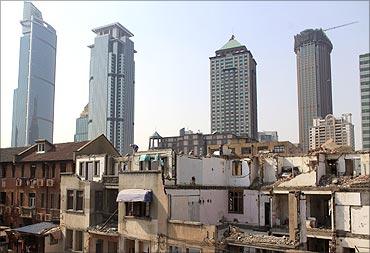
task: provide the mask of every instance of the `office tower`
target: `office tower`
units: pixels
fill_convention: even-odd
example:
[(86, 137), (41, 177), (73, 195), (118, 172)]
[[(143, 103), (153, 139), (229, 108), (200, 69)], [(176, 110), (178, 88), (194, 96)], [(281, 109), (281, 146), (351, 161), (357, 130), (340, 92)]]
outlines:
[(210, 57), (210, 72), (211, 128), (211, 132), (229, 133), (241, 136), (247, 136), (251, 138), (257, 139), (257, 102), (256, 79), (256, 62), (253, 57), (251, 52), (243, 45), (238, 42), (233, 35), (229, 41), (220, 49), (215, 52), (216, 56)]
[(323, 118), (327, 115), (332, 113), (332, 98), (331, 75), (331, 71), (330, 54), (333, 47), (331, 42), (322, 29), (307, 29), (294, 37), (294, 50), (296, 54), (297, 64), (298, 103), (299, 121), (299, 141), (304, 151), (307, 151), (309, 146), (309, 130), (312, 125), (314, 118)]
[(19, 70), (18, 77), (18, 87), (14, 90), (13, 105), (12, 134), (11, 145), (17, 147), (25, 146), (34, 144), (36, 139), (45, 139), (52, 143), (53, 139), (55, 76), (56, 54), (57, 37), (55, 29), (43, 20), (41, 12), (31, 3), (25, 1), (24, 5), (22, 25), (22, 36), (20, 40)]
[(81, 113), (79, 118), (76, 119), (76, 132), (74, 136), (74, 141), (77, 142), (84, 141), (88, 140), (88, 103), (84, 108), (84, 109)]
[(96, 28), (92, 30), (96, 35), (93, 45), (89, 46), (91, 48), (89, 93), (88, 124), (88, 137), (90, 141), (103, 133), (121, 154), (125, 154), (129, 152), (129, 145), (133, 143), (134, 131), (134, 74), (135, 70), (134, 61), (134, 43), (129, 39), (134, 35), (119, 23), (115, 23)]
[(370, 53), (360, 55), (360, 77), (361, 99), (361, 107), (362, 127), (362, 149), (366, 150), (370, 150)]
[(352, 147), (353, 149), (355, 148), (354, 137), (354, 126), (352, 123), (352, 116), (351, 112), (346, 114), (342, 114), (341, 118), (336, 118), (330, 114), (323, 119), (319, 118), (313, 119), (313, 125), (310, 129), (309, 136), (309, 148), (314, 149), (321, 148), (319, 147), (331, 138), (337, 145), (343, 145)]
[(278, 135), (277, 131), (261, 131), (263, 132), (258, 132), (258, 140), (259, 142), (274, 141), (278, 141)]

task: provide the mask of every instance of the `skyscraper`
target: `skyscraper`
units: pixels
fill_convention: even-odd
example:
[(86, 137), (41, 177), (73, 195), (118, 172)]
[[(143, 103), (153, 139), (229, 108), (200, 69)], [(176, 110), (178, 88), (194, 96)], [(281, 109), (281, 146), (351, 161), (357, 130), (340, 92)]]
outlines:
[(229, 41), (220, 49), (215, 52), (216, 56), (210, 57), (210, 90), (211, 112), (211, 131), (214, 132), (230, 133), (242, 136), (248, 135), (251, 138), (257, 139), (257, 102), (256, 79), (256, 62), (251, 53), (246, 47), (238, 42), (233, 35)]
[(297, 64), (298, 103), (299, 121), (299, 141), (304, 151), (307, 151), (309, 147), (309, 130), (313, 123), (313, 118), (325, 118), (325, 116), (332, 113), (332, 98), (331, 69), (330, 54), (333, 47), (331, 42), (322, 29), (307, 29), (298, 34), (294, 38), (294, 50), (296, 54)]
[(56, 50), (57, 38), (55, 29), (43, 20), (41, 12), (31, 3), (24, 2), (23, 19), (21, 22), (23, 35), (20, 40), (19, 72), (18, 77), (18, 87), (14, 90), (13, 105), (12, 134), (11, 145), (16, 147), (34, 144), (36, 139), (45, 139), (52, 143), (53, 139), (54, 107), (55, 78)]
[(133, 143), (134, 131), (134, 74), (135, 70), (134, 55), (134, 43), (129, 39), (134, 35), (119, 23), (115, 23), (96, 28), (92, 30), (96, 35), (93, 45), (89, 46), (91, 49), (89, 89), (88, 138), (91, 140), (104, 133), (106, 136), (120, 153), (124, 154), (129, 152), (129, 145)]
[(77, 142), (84, 141), (88, 140), (88, 103), (84, 108), (84, 109), (81, 113), (79, 118), (76, 119), (76, 131), (74, 137), (74, 141)]
[(361, 98), (361, 106), (362, 128), (362, 148), (366, 150), (370, 150), (370, 53), (360, 55), (359, 59), (360, 63), (360, 78)]

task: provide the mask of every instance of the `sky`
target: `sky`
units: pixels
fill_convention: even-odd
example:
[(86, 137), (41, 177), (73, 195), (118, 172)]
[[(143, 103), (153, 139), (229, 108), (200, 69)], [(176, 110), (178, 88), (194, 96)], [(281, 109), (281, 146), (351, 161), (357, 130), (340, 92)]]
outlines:
[[(232, 34), (251, 51), (257, 63), (257, 80), (258, 130), (278, 130), (279, 140), (288, 140), (294, 143), (298, 142), (298, 107), (296, 76), (296, 61), (293, 45), (295, 35), (308, 28), (327, 28), (355, 21), (360, 23), (328, 31), (327, 35), (333, 44), (333, 50), (331, 55), (333, 100), (334, 115), (338, 116), (347, 112), (352, 113), (355, 132), (356, 150), (361, 147), (360, 83), (359, 78), (359, 55), (369, 52), (369, 1), (355, 1), (271, 2), (264, 1), (212, 2), (128, 2), (116, 1), (112, 2), (42, 1), (33, 3), (42, 13), (43, 19), (56, 29), (58, 38), (57, 45), (54, 124), (54, 143), (73, 141), (75, 130), (75, 120), (88, 102), (88, 88), (90, 49), (86, 46), (93, 44), (95, 35), (91, 29), (114, 22), (119, 22), (134, 34), (135, 53), (135, 142), (143, 150), (148, 149), (148, 138), (156, 130), (163, 136), (177, 136), (180, 128), (185, 127), (197, 132), (210, 133), (210, 97), (209, 58), (230, 39)], [(22, 18), (23, 2), (1, 1), (1, 147), (9, 147), (11, 142), (11, 130), (13, 93), (18, 81), (19, 42), (21, 35), (21, 26), (19, 22)]]

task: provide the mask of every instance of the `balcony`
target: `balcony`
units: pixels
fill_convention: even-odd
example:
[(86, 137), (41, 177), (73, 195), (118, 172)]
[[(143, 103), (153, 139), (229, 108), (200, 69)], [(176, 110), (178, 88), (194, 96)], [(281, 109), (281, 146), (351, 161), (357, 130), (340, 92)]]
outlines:
[(109, 186), (118, 186), (118, 175), (103, 175), (102, 180), (104, 185)]
[(36, 212), (36, 211), (35, 207), (22, 207), (21, 210), (20, 217), (25, 218), (33, 218), (35, 216)]

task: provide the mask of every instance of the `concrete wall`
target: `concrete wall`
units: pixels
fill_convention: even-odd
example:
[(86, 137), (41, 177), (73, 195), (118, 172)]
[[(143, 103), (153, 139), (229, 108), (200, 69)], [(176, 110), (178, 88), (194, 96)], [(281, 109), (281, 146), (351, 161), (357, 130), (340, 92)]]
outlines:
[(352, 206), (351, 209), (351, 228), (352, 233), (357, 234), (370, 235), (369, 228), (370, 227), (369, 220), (370, 206), (366, 206), (358, 207)]
[[(370, 240), (366, 239), (355, 238), (345, 237), (338, 237), (336, 241), (337, 243), (337, 247), (336, 252), (340, 253), (343, 252), (343, 247), (347, 248), (351, 248), (356, 250), (354, 252), (370, 252)], [(355, 248), (359, 249), (357, 250)]]
[(50, 237), (53, 235), (48, 235), (44, 237), (44, 252), (49, 252), (47, 253), (56, 252), (63, 252), (64, 248), (63, 247), (63, 240), (61, 239), (59, 239), (57, 244), (50, 244)]
[(315, 171), (310, 171), (312, 172), (300, 174), (288, 181), (284, 182), (279, 185), (279, 187), (293, 187), (312, 186), (316, 186), (317, 174), (317, 172)]
[[(259, 208), (259, 217), (260, 215), (259, 224), (261, 226), (265, 226), (265, 203), (270, 203), (270, 196), (260, 193)], [(271, 219), (271, 217), (268, 218)], [(271, 208), (270, 209), (271, 211)]]
[(185, 249), (188, 248), (194, 248), (199, 249), (203, 252), (216, 252), (215, 247), (207, 243), (217, 238), (217, 231), (216, 226), (212, 225), (203, 225), (203, 224), (187, 222), (169, 221), (168, 230), (169, 236), (168, 240), (168, 244), (182, 249), (181, 253), (182, 252), (186, 252)]
[(282, 167), (298, 167), (298, 168), (301, 173), (305, 173), (310, 171), (309, 163), (310, 159), (312, 161), (317, 161), (317, 157), (315, 156), (294, 156), (290, 157), (278, 157), (278, 173), (280, 173)]
[(361, 175), (370, 175), (370, 154), (368, 153), (366, 154), (361, 154), (360, 159), (361, 157)]
[(266, 183), (272, 183), (276, 181), (277, 179), (277, 163), (275, 159), (271, 157), (266, 157), (268, 158), (265, 158), (263, 166), (263, 182)]
[(177, 156), (176, 164), (177, 168), (177, 184), (191, 184), (192, 182), (192, 177), (196, 178), (195, 179), (195, 184), (202, 184), (203, 180), (203, 174), (202, 170), (203, 168), (202, 159), (193, 157), (183, 156)]

